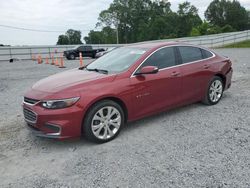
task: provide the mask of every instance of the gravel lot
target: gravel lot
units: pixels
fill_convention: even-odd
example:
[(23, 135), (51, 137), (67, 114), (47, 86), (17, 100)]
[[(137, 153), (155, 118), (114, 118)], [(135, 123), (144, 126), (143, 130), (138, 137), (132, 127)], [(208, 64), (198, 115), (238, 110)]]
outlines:
[[(11, 64), (7, 62), (0, 62), (0, 109), (1, 113), (0, 120), (0, 187), (138, 187), (250, 187), (250, 61), (250, 49), (217, 49), (216, 51), (233, 59), (234, 74), (232, 88), (226, 92), (221, 102), (215, 106), (205, 106), (199, 103), (162, 113), (158, 115), (128, 124), (116, 139), (106, 144), (98, 145), (87, 142), (84, 138), (72, 140), (61, 141), (38, 138), (34, 136), (26, 129), (21, 106), (23, 94), (32, 84), (42, 78), (63, 70), (50, 65), (38, 65), (31, 61), (16, 62)], [(78, 66), (78, 61), (70, 61), (65, 63), (68, 69)], [(85, 63), (91, 61), (85, 59)]]

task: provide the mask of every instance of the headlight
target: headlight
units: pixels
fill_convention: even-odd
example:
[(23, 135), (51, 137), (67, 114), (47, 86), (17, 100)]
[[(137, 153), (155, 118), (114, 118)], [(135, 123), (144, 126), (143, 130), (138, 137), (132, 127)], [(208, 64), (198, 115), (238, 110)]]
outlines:
[(80, 98), (81, 97), (74, 97), (76, 98), (64, 99), (56, 100), (52, 100), (44, 101), (41, 103), (44, 108), (51, 109), (59, 109), (69, 107), (76, 103)]

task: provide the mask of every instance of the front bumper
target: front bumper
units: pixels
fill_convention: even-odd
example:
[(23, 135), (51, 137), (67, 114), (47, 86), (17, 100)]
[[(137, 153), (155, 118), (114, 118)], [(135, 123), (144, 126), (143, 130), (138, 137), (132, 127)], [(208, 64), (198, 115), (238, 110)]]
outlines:
[(56, 133), (47, 133), (43, 132), (38, 129), (33, 125), (27, 122), (27, 126), (29, 129), (35, 136), (47, 138), (58, 139), (62, 139), (67, 138), (69, 137), (62, 137), (60, 134), (60, 132)]
[(27, 124), (27, 126), (31, 131), (34, 135), (41, 137), (60, 139), (64, 139), (68, 138), (77, 137), (81, 136), (81, 131), (83, 115), (83, 110), (79, 106), (75, 105), (71, 107), (62, 109), (54, 110), (45, 109), (43, 108), (39, 105), (28, 105), (24, 103), (23, 104), (24, 114), (24, 118)]

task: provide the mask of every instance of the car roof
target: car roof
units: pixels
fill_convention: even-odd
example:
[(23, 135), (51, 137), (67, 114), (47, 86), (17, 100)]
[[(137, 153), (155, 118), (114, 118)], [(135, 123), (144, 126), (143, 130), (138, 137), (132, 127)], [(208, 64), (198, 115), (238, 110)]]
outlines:
[(143, 48), (150, 49), (159, 48), (165, 46), (180, 45), (189, 45), (184, 43), (171, 41), (167, 42), (163, 41), (157, 42), (159, 41), (155, 42), (153, 41), (151, 42), (143, 42), (126, 45), (129, 47)]

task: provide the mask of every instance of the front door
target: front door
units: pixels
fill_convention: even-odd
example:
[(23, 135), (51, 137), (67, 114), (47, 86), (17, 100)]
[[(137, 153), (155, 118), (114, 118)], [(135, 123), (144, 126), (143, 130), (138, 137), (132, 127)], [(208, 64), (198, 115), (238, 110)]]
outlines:
[(139, 72), (142, 67), (147, 66), (155, 66), (159, 68), (159, 72), (155, 74), (140, 75), (136, 76), (133, 75), (130, 79), (131, 85), (134, 89), (135, 92), (132, 93), (132, 102), (134, 106), (133, 117), (139, 118), (149, 114), (167, 109), (172, 107), (179, 103), (181, 99), (180, 97), (181, 87), (181, 75), (180, 70), (178, 66), (176, 66), (176, 62), (175, 47), (165, 47), (155, 52), (138, 68), (136, 72)]

